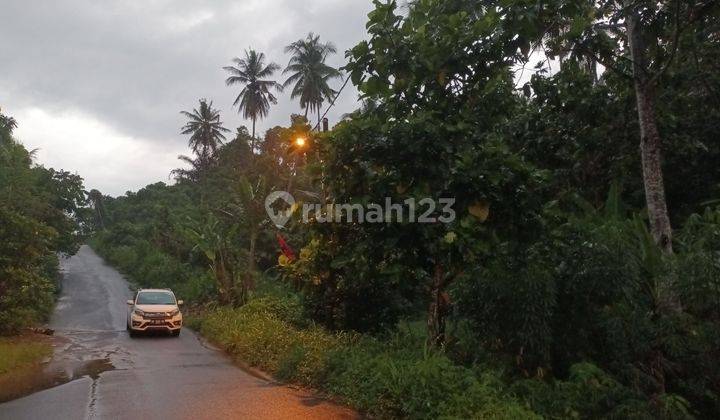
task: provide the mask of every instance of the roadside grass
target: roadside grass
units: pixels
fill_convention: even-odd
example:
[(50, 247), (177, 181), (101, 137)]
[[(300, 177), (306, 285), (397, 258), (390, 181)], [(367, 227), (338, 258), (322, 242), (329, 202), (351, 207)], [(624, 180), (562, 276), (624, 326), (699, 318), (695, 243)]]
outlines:
[(52, 345), (46, 340), (38, 340), (34, 337), (19, 336), (15, 337), (0, 337), (0, 375), (8, 374), (20, 369), (37, 364), (45, 358), (52, 354)]
[(24, 396), (35, 390), (45, 389), (55, 383), (52, 377), (41, 374), (44, 367), (41, 363), (45, 358), (52, 355), (52, 339), (44, 335), (29, 334), (27, 335), (0, 337), (0, 403)]
[(300, 303), (292, 299), (262, 296), (239, 308), (219, 307), (193, 316), (192, 327), (197, 328), (210, 341), (223, 348), (235, 359), (261, 369), (281, 380), (312, 387), (351, 406), (372, 417), (383, 418), (451, 418), (530, 419), (539, 417), (507, 392), (498, 372), (491, 370), (480, 372), (455, 364), (444, 353), (427, 350), (415, 334), (399, 333), (389, 339), (380, 340), (372, 337), (346, 333), (332, 333), (308, 321), (303, 317)]

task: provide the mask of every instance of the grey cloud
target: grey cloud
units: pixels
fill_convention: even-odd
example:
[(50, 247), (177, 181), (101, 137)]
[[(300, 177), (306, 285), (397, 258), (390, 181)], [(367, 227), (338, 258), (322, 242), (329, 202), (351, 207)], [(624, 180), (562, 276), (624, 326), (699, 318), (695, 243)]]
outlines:
[[(284, 46), (311, 31), (336, 44), (340, 53), (330, 59), (335, 66), (344, 64), (343, 52), (365, 37), (366, 15), (372, 7), (371, 0), (276, 0), (203, 2), (187, 1), (100, 2), (96, 1), (11, 1), (3, 1), (0, 19), (0, 105), (4, 108), (38, 107), (51, 112), (67, 109), (78, 109), (111, 126), (120, 133), (157, 142), (181, 143), (185, 141), (178, 133), (183, 120), (178, 111), (194, 107), (201, 97), (214, 100), (229, 127), (245, 124), (231, 107), (236, 92), (224, 85), (225, 74), (221, 68), (249, 47), (264, 51), (270, 59), (284, 66), (289, 58), (283, 53)], [(300, 112), (298, 105), (284, 93), (268, 118), (259, 124), (260, 129), (287, 123), (291, 112)], [(357, 108), (356, 92), (350, 84), (329, 116), (335, 122), (341, 114)]]

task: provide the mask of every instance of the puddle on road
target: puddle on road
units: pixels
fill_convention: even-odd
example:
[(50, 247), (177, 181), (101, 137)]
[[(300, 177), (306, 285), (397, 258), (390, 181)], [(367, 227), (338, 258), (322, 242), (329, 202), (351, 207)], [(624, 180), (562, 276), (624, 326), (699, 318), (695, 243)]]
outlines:
[[(108, 358), (84, 360), (68, 360), (64, 358), (57, 359), (57, 353), (50, 361), (9, 374), (0, 376), (0, 403), (19, 398), (40, 391), (61, 385), (86, 376), (96, 380), (102, 373), (116, 368)], [(55, 337), (60, 341), (64, 337)]]
[(100, 359), (96, 360), (93, 360), (85, 364), (82, 368), (75, 372), (75, 378), (85, 376), (89, 376), (93, 379), (97, 379), (99, 377), (100, 373), (111, 370), (114, 370), (115, 368), (109, 359)]

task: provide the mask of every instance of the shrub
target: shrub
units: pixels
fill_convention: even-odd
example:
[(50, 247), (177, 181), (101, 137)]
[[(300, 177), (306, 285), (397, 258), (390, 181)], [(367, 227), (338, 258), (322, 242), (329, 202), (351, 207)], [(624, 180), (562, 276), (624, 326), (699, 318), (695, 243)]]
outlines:
[(240, 308), (220, 308), (210, 312), (202, 321), (201, 332), (233, 355), (282, 379), (313, 386), (344, 398), (350, 404), (375, 416), (387, 417), (436, 418), (533, 418), (533, 414), (520, 403), (502, 392), (503, 387), (497, 376), (491, 373), (477, 375), (473, 370), (456, 365), (442, 353), (424, 352), (413, 337), (397, 337), (385, 343), (373, 338), (331, 333), (302, 319), (300, 303), (296, 299), (263, 297), (252, 301)]
[(49, 279), (36, 272), (20, 268), (9, 268), (0, 271), (0, 275), (10, 287), (5, 288), (4, 292), (0, 299), (0, 334), (16, 334), (21, 330), (46, 320), (52, 311), (54, 301), (53, 294), (55, 287)]
[(274, 317), (289, 323), (295, 326), (304, 326), (308, 323), (306, 319), (303, 315), (303, 308), (297, 296), (283, 298), (263, 297), (252, 300), (238, 310), (243, 314), (249, 315), (258, 315)]
[(90, 242), (91, 246), (112, 265), (120, 270), (132, 282), (139, 287), (171, 287), (179, 298), (192, 302), (197, 302), (211, 298), (216, 294), (215, 284), (205, 269), (195, 267), (159, 250), (146, 241), (124, 237), (124, 244), (119, 245), (112, 242), (112, 234), (105, 232), (100, 232)]
[(221, 308), (212, 312), (204, 318), (201, 329), (202, 333), (225, 348), (232, 354), (246, 362), (283, 378), (306, 384), (315, 384), (325, 369), (326, 356), (332, 349), (343, 346), (348, 337), (342, 334), (332, 335), (316, 326), (310, 326), (305, 329), (297, 329), (292, 323), (281, 319), (280, 315), (287, 315), (294, 324), (301, 323), (299, 316), (299, 305), (295, 302), (263, 298), (251, 302), (240, 308)]
[(455, 288), (460, 315), (470, 320), (472, 327), (488, 348), (504, 352), (517, 358), (519, 368), (532, 373), (537, 367), (550, 368), (560, 375), (566, 374), (570, 365), (585, 357), (605, 350), (609, 338), (605, 334), (609, 308), (627, 301), (631, 298), (644, 305), (649, 304), (641, 288), (647, 284), (647, 276), (639, 262), (637, 242), (626, 231), (632, 228), (626, 223), (597, 223), (593, 221), (576, 220), (557, 230), (551, 237), (531, 245), (520, 256), (512, 249), (499, 249), (495, 258), (487, 264), (477, 268)]
[(720, 209), (712, 210), (707, 208), (703, 215), (691, 215), (682, 230), (677, 234), (680, 251), (676, 260), (675, 273), (678, 283), (677, 288), (681, 296), (685, 308), (695, 315), (704, 319), (720, 322), (720, 248)]
[(590, 363), (581, 363), (571, 366), (569, 378), (565, 381), (544, 381), (537, 379), (518, 381), (512, 387), (513, 391), (527, 401), (535, 411), (550, 419), (581, 418), (602, 418), (647, 419), (660, 418), (675, 419), (692, 418), (688, 411), (688, 403), (681, 397), (670, 394), (663, 395), (655, 402), (650, 401), (641, 393), (623, 385), (598, 367)]
[(217, 292), (214, 279), (210, 275), (207, 270), (197, 269), (199, 268), (185, 267), (186, 271), (187, 281), (179, 285), (175, 286), (175, 291), (179, 298), (184, 299), (187, 301), (197, 303), (210, 301), (212, 297), (216, 296)]
[(530, 418), (536, 417), (520, 403), (502, 392), (504, 386), (495, 373), (488, 371), (480, 375), (470, 369), (456, 365), (442, 353), (426, 352), (419, 348), (390, 347), (385, 343), (367, 338), (354, 345), (345, 347), (331, 356), (328, 369), (326, 389), (332, 393), (343, 396), (351, 404), (372, 415), (384, 417), (431, 418)]
[(138, 265), (138, 255), (134, 248), (126, 245), (122, 245), (115, 248), (112, 248), (108, 251), (107, 256), (111, 264), (116, 267), (121, 271), (125, 273), (132, 273)]
[(58, 235), (55, 230), (32, 218), (20, 213), (6, 208), (0, 205), (0, 334), (13, 334), (36, 323), (46, 320), (52, 310), (58, 259), (50, 245)]
[[(679, 243), (677, 255), (665, 257), (653, 243), (643, 221), (638, 219), (600, 218), (574, 219), (555, 231), (551, 237), (532, 245), (523, 257), (500, 251), (493, 262), (476, 270), (475, 276), (458, 285), (457, 294), (460, 315), (468, 320), (478, 343), (487, 350), (514, 357), (513, 363), (526, 376), (551, 372), (559, 381), (543, 392), (556, 408), (538, 410), (556, 418), (573, 412), (583, 417), (597, 416), (613, 407), (623, 407), (627, 416), (682, 416), (683, 410), (705, 417), (720, 411), (720, 369), (715, 361), (720, 355), (720, 344), (717, 278), (720, 217), (707, 213), (703, 218), (693, 217), (686, 230), (678, 232)], [(574, 377), (586, 360), (602, 368), (602, 379), (615, 382), (604, 396), (605, 402), (593, 400), (589, 388)], [(679, 301), (683, 311), (670, 311), (665, 304), (673, 294)]]

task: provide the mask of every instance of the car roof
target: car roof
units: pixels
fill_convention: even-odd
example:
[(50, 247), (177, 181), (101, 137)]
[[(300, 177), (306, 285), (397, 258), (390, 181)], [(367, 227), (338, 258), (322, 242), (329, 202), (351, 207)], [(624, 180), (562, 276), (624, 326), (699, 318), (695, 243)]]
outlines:
[(140, 289), (139, 288), (138, 293), (143, 292), (161, 292), (171, 294), (175, 294), (169, 289)]

